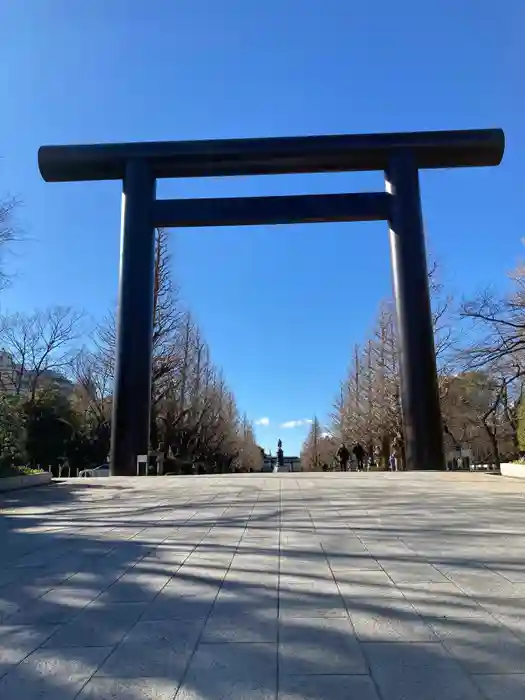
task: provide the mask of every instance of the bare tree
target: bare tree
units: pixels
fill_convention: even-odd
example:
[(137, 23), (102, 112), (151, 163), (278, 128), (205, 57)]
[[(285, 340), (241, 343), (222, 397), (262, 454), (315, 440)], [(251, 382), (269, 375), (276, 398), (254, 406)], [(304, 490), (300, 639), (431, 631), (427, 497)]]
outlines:
[(238, 455), (237, 460), (240, 471), (260, 471), (262, 467), (263, 461), (262, 454), (256, 442), (252, 425), (245, 413), (239, 425), (238, 442)]
[(337, 449), (336, 440), (332, 434), (321, 426), (321, 424), (317, 417), (313, 417), (308, 434), (302, 446), (300, 459), (303, 470), (310, 471), (317, 471), (323, 468), (323, 465), (333, 466), (335, 459), (335, 454)]
[[(460, 307), (460, 317), (464, 330), (462, 342), (458, 344), (455, 363), (460, 370), (456, 373), (459, 381), (462, 377), (477, 378), (483, 386), (484, 405), (469, 414), (472, 423), (488, 437), (492, 461), (498, 464), (501, 455), (514, 457), (519, 451), (517, 438), (519, 407), (522, 398), (525, 379), (525, 268), (521, 265), (512, 272), (510, 276), (514, 287), (509, 294), (499, 295), (489, 289), (483, 291), (474, 298), (463, 302)], [(453, 418), (447, 416), (447, 426), (452, 435)], [(446, 396), (448, 403), (457, 402), (457, 397)], [(465, 391), (465, 402), (469, 400), (469, 392)], [(475, 442), (480, 443), (482, 438), (478, 435)], [(450, 409), (445, 400), (445, 412)], [(449, 382), (448, 393), (452, 389)]]
[[(359, 442), (367, 447), (369, 455), (379, 458), (386, 467), (392, 439), (402, 429), (401, 396), (398, 355), (399, 351), (395, 319), (395, 311), (392, 299), (382, 302), (372, 331), (361, 347), (356, 346), (353, 353), (351, 365), (346, 379), (343, 383), (334, 406), (332, 432), (347, 443)], [(447, 377), (452, 360), (455, 335), (453, 323), (453, 299), (439, 279), (438, 265), (432, 264), (429, 275), (439, 377)]]
[(448, 390), (442, 407), (448, 434), (456, 445), (465, 444), (471, 445), (478, 459), (487, 460), (499, 467), (502, 455), (514, 452), (515, 444), (516, 426), (510, 415), (511, 397), (516, 388), (515, 384), (517, 377), (504, 369), (493, 366), (484, 370), (468, 371), (448, 379)]
[(3, 389), (16, 394), (27, 393), (33, 402), (38, 389), (47, 380), (53, 380), (52, 373), (66, 374), (77, 351), (77, 345), (83, 333), (82, 321), (85, 316), (69, 307), (54, 307), (46, 310), (37, 311), (29, 315), (18, 313), (4, 315), (0, 321), (0, 343), (11, 362), (10, 372), (4, 372), (2, 377)]
[(168, 233), (163, 229), (157, 229), (156, 233), (155, 248), (154, 289), (153, 307), (154, 311), (152, 348), (153, 360), (153, 374), (152, 378), (153, 392), (153, 405), (158, 402), (167, 388), (164, 380), (166, 376), (172, 372), (175, 364), (180, 360), (176, 352), (176, 339), (184, 322), (183, 313), (180, 307), (178, 287), (173, 282), (171, 271), (171, 259), (168, 243)]
[(375, 328), (362, 349), (356, 346), (347, 379), (343, 382), (338, 399), (334, 408), (332, 432), (348, 445), (357, 442), (367, 446), (370, 455), (382, 454), (385, 460), (388, 456), (390, 440), (399, 428), (401, 418), (399, 396), (399, 381), (397, 352), (397, 343), (392, 305), (384, 302), (380, 308)]
[(100, 354), (95, 351), (91, 351), (84, 348), (77, 354), (72, 363), (72, 373), (77, 386), (77, 407), (81, 410), (98, 424), (102, 424), (110, 421), (112, 400), (113, 380), (111, 369)]
[(490, 289), (484, 290), (473, 299), (464, 301), (461, 306), (460, 312), (461, 318), (471, 324), (472, 333), (476, 336), (475, 342), (467, 348), (471, 367), (483, 367), (488, 364), (512, 358), (514, 362), (519, 361), (525, 368), (525, 268), (522, 263), (510, 275), (513, 285), (512, 291), (508, 294), (500, 296)]
[[(9, 246), (9, 244), (18, 239), (20, 235), (20, 230), (16, 225), (14, 215), (16, 210), (20, 203), (15, 197), (8, 197), (0, 202), (0, 256)], [(0, 266), (0, 290), (8, 286), (9, 278), (2, 263)]]
[[(177, 357), (175, 350), (176, 338), (180, 332), (183, 313), (180, 307), (177, 287), (172, 280), (171, 267), (171, 257), (169, 251), (167, 232), (163, 229), (157, 229), (155, 236), (155, 251), (153, 315), (152, 358), (153, 369), (152, 378), (154, 404), (160, 399), (165, 389), (164, 384), (164, 378), (172, 370), (174, 365), (181, 359)], [(100, 355), (107, 364), (108, 372), (114, 373), (114, 365), (116, 350), (116, 321), (114, 313), (110, 313), (97, 328), (94, 340), (94, 344)]]
[[(193, 464), (204, 470), (228, 471), (244, 464), (254, 464), (255, 456), (253, 433), (249, 424), (240, 420), (235, 400), (219, 372), (213, 365), (208, 347), (190, 312), (182, 308), (177, 287), (172, 280), (172, 270), (167, 233), (160, 229), (156, 231), (153, 310), (152, 407), (150, 438), (152, 445), (162, 444), (166, 452), (174, 461), (173, 469), (190, 469)], [(114, 316), (112, 315), (97, 329), (94, 357), (107, 367), (104, 378), (112, 377), (116, 341)]]
[[(476, 342), (466, 349), (468, 353), (471, 367), (479, 367), (511, 357), (525, 358), (525, 290), (518, 289), (517, 293), (507, 297), (499, 298), (490, 290), (483, 291), (476, 299), (463, 302), (460, 313), (463, 320), (471, 321), (473, 332), (476, 336)], [(525, 284), (525, 279), (520, 278), (519, 284)]]

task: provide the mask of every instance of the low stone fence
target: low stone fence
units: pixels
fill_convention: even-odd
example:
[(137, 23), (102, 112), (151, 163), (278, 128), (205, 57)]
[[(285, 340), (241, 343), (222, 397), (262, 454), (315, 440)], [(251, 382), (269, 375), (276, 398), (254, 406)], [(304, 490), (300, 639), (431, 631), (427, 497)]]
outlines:
[(4, 492), (14, 490), (38, 486), (50, 483), (52, 479), (52, 474), (45, 472), (25, 475), (2, 478), (0, 478), (0, 492)]
[(500, 465), (501, 473), (504, 476), (525, 479), (525, 464), (517, 463), (503, 463)]

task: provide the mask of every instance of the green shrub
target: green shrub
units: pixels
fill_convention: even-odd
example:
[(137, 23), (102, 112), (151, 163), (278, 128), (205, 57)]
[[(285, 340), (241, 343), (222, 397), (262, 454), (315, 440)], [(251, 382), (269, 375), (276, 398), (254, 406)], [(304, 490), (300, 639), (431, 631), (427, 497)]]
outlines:
[(3, 464), (5, 465), (0, 466), (0, 478), (4, 478), (36, 474), (43, 473), (43, 470), (39, 469), (32, 468), (27, 466), (13, 465), (7, 465)]

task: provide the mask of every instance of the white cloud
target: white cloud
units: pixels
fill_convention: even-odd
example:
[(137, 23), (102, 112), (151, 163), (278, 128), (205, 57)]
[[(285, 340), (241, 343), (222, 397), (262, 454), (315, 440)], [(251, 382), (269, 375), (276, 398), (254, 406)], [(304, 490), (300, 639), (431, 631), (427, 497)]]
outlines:
[(255, 425), (265, 426), (269, 426), (270, 422), (270, 419), (267, 417), (262, 417), (262, 418), (255, 420)]
[(287, 421), (281, 424), (280, 423), (280, 427), (284, 429), (291, 429), (299, 427), (310, 424), (313, 422), (311, 419), (299, 419), (297, 420), (293, 420)]
[(321, 433), (321, 438), (332, 438), (333, 436), (333, 434), (332, 433), (328, 431), (325, 431)]

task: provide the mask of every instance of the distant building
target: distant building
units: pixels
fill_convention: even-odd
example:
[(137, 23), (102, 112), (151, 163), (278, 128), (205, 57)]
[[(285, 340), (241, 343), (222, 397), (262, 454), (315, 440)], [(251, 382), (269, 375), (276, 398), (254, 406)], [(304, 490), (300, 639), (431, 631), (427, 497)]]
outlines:
[[(302, 469), (299, 457), (293, 456), (284, 456), (284, 462), (283, 466), (279, 468), (279, 472), (297, 472), (302, 471)], [(273, 472), (275, 467), (277, 466), (277, 456), (265, 455), (262, 470), (264, 472)]]
[(42, 371), (38, 376), (36, 371), (24, 369), (21, 365), (15, 363), (12, 356), (6, 351), (3, 348), (0, 352), (0, 393), (9, 394), (25, 394), (30, 392), (37, 376), (37, 388), (41, 389), (47, 387), (55, 389), (59, 391), (70, 398), (76, 386), (72, 382), (57, 371), (47, 369)]
[(16, 371), (16, 367), (10, 354), (4, 350), (0, 350), (0, 390), (4, 393), (9, 393), (7, 394), (15, 393), (17, 384), (16, 383), (17, 374)]

